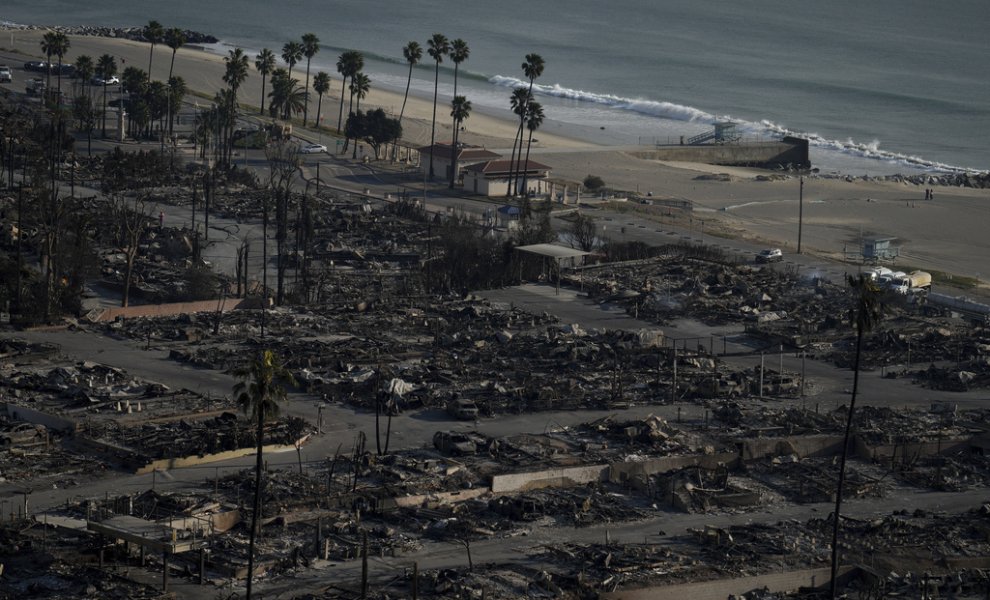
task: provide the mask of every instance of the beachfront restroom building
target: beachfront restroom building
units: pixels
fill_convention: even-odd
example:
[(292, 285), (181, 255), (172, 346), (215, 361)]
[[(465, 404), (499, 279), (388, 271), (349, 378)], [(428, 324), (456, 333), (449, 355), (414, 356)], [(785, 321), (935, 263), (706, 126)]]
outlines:
[[(430, 154), (432, 150), (433, 169), (435, 181), (449, 181), (452, 169), (457, 169), (455, 177), (455, 186), (460, 186), (464, 192), (490, 197), (507, 195), (511, 172), (509, 160), (502, 159), (502, 155), (478, 146), (458, 144), (456, 156), (452, 144), (438, 143), (431, 146), (426, 146), (418, 149), (420, 156), (420, 167), (424, 177), (428, 175), (430, 167)], [(543, 195), (548, 193), (549, 187), (547, 181), (551, 168), (535, 161), (518, 160), (511, 164), (523, 165), (526, 171), (525, 177), (528, 193), (532, 195)], [(523, 176), (520, 171), (517, 187), (516, 195), (522, 195)]]
[(500, 154), (487, 150), (484, 147), (458, 144), (456, 155), (456, 161), (452, 158), (455, 154), (452, 144), (437, 143), (432, 146), (419, 147), (421, 172), (425, 175), (429, 175), (431, 147), (432, 151), (433, 170), (435, 179), (442, 181), (449, 181), (452, 168), (456, 168), (455, 184), (461, 181), (461, 170), (467, 166), (500, 158)]
[(464, 191), (488, 197), (499, 196), (505, 196), (509, 188), (509, 180), (513, 173), (513, 165), (519, 165), (523, 167), (519, 172), (516, 195), (521, 195), (525, 192), (522, 188), (524, 180), (526, 187), (525, 193), (529, 195), (540, 196), (550, 193), (548, 181), (551, 167), (531, 160), (527, 161), (493, 160), (482, 163), (474, 164), (463, 168), (463, 187)]

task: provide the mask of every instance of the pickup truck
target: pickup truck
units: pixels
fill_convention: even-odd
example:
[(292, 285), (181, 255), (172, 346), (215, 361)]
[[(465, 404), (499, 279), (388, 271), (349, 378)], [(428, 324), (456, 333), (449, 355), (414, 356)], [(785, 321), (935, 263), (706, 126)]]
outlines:
[(28, 79), (26, 83), (26, 93), (29, 95), (44, 95), (46, 87), (45, 80), (38, 78)]
[(12, 82), (12, 72), (10, 67), (5, 65), (0, 65), (0, 83), (8, 83)]

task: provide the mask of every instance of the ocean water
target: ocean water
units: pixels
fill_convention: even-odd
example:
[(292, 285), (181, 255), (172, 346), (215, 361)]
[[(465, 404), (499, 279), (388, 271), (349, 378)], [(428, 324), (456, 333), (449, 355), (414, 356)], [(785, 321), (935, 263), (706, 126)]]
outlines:
[[(524, 78), (520, 67), (526, 53), (540, 53), (547, 65), (535, 88), (548, 114), (544, 129), (610, 144), (663, 143), (710, 130), (715, 120), (732, 119), (747, 138), (770, 138), (788, 133), (808, 136), (812, 141), (812, 161), (819, 169), (855, 174), (990, 169), (990, 41), (990, 13), (984, 0), (948, 0), (938, 3), (915, 0), (833, 0), (827, 3), (775, 0), (746, 0), (730, 3), (707, 0), (649, 0), (548, 2), (537, 0), (480, 0), (399, 2), (395, 0), (286, 0), (275, 3), (259, 0), (173, 0), (167, 4), (127, 0), (99, 0), (87, 4), (69, 0), (8, 0), (0, 8), (0, 21), (28, 24), (105, 25), (143, 25), (149, 20), (210, 33), (253, 54), (265, 46), (278, 52), (284, 43), (313, 31), (323, 44), (312, 68), (336, 75), (334, 64), (342, 49), (358, 49), (365, 54), (365, 69), (374, 84), (403, 91), (407, 69), (400, 50), (411, 39), (424, 43), (435, 32), (466, 40), (472, 52), (461, 68), (459, 86), (479, 111), (507, 115), (510, 89)], [(427, 61), (414, 70), (413, 93), (432, 97), (433, 63)], [(452, 91), (452, 64), (442, 65), (440, 93), (448, 99)]]

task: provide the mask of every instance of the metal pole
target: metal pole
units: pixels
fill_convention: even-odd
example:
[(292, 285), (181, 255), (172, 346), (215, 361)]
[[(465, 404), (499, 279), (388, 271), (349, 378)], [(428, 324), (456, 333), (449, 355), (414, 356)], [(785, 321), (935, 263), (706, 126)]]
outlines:
[(800, 395), (803, 401), (805, 397), (805, 379), (806, 375), (805, 360), (806, 357), (804, 349), (801, 356), (802, 364), (801, 384)]
[(673, 358), (673, 378), (671, 392), (671, 401), (672, 403), (676, 401), (677, 377), (677, 356), (676, 341), (673, 350), (674, 351)]
[(760, 398), (764, 397), (763, 396), (763, 374), (765, 362), (763, 359), (763, 354), (764, 353), (760, 352)]
[(803, 215), (803, 188), (804, 184), (803, 177), (800, 177), (799, 200), (799, 224), (797, 248), (797, 253), (801, 255), (802, 241)]
[(261, 336), (264, 341), (265, 338), (265, 331), (267, 307), (268, 301), (267, 278), (267, 244), (268, 214), (268, 199), (266, 198), (263, 203), (263, 237), (262, 260), (262, 291)]
[(783, 344), (780, 344), (779, 364), (778, 379), (778, 388), (777, 395), (780, 397), (781, 393), (783, 374)]

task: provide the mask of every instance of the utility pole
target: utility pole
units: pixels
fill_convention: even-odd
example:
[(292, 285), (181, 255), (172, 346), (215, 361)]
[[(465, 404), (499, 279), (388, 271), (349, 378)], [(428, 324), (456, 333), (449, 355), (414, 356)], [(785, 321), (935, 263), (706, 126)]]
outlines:
[(799, 194), (799, 224), (797, 248), (797, 253), (801, 255), (802, 241), (803, 215), (803, 192), (804, 180), (803, 182), (803, 176), (798, 180), (800, 181)]

